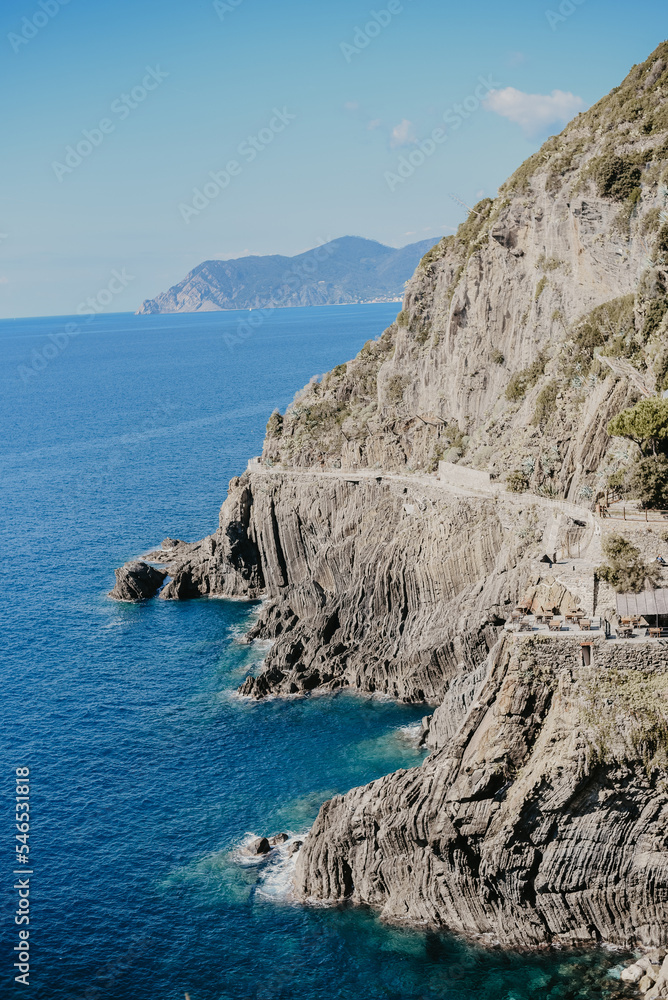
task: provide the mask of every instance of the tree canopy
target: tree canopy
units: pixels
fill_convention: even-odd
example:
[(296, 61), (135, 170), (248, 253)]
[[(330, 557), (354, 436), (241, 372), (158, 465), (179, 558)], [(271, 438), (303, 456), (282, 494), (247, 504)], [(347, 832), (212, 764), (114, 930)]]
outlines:
[(627, 438), (635, 442), (640, 449), (643, 455), (656, 454), (668, 449), (668, 399), (652, 397), (644, 399), (632, 407), (623, 411), (610, 421), (608, 425), (608, 433), (612, 436), (619, 436)]
[(638, 593), (644, 590), (647, 585), (651, 588), (656, 586), (661, 575), (660, 567), (655, 563), (645, 564), (638, 548), (621, 535), (611, 534), (602, 542), (602, 549), (607, 561), (604, 565), (597, 567), (596, 573), (599, 578), (606, 581), (619, 593)]
[(633, 466), (628, 482), (628, 488), (631, 496), (639, 500), (643, 508), (665, 509), (668, 505), (668, 457), (663, 454), (656, 456), (643, 457)]

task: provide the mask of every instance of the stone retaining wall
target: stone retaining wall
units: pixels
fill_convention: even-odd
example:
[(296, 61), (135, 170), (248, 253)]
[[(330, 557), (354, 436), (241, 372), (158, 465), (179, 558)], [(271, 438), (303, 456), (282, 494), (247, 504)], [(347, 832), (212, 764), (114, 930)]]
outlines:
[(668, 671), (668, 640), (638, 638), (627, 640), (606, 640), (603, 635), (581, 633), (576, 636), (550, 635), (521, 635), (512, 636), (519, 656), (531, 656), (538, 666), (553, 670), (561, 668), (576, 668), (582, 665), (581, 648), (584, 644), (593, 646), (593, 665), (607, 669), (628, 670), (638, 670), (648, 673), (663, 673)]

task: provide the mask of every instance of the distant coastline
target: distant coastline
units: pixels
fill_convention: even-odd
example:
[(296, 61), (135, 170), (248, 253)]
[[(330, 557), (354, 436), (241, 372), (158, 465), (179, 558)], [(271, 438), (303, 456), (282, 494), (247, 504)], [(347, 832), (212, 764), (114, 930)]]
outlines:
[(137, 314), (189, 313), (257, 309), (294, 308), (308, 306), (377, 304), (402, 301), (405, 285), (420, 261), (437, 241), (429, 239), (397, 249), (369, 240), (356, 237), (342, 237), (294, 257), (272, 256), (250, 256), (228, 261), (207, 260), (193, 270), (179, 283), (152, 299), (144, 300)]

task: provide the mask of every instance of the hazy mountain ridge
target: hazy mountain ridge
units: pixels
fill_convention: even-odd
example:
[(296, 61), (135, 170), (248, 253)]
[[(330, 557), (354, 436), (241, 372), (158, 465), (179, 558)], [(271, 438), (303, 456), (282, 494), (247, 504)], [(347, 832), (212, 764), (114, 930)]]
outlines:
[(428, 239), (397, 249), (366, 239), (355, 237), (342, 237), (294, 257), (278, 255), (250, 256), (232, 260), (208, 260), (194, 268), (183, 280), (155, 298), (144, 302), (138, 314), (210, 311), (275, 307), (290, 307), (394, 301), (403, 297), (405, 285), (423, 255), (435, 244), (436, 240)]

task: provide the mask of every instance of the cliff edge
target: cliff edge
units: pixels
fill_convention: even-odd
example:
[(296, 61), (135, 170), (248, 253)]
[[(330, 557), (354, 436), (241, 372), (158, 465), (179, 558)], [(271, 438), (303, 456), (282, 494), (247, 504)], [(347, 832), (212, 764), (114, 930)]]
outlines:
[[(349, 688), (431, 706), (423, 737), (432, 752), (421, 767), (393, 774), (325, 803), (298, 856), (295, 889), (300, 899), (373, 905), (389, 919), (423, 924), (520, 947), (601, 941), (666, 948), (668, 937), (668, 647), (662, 639), (608, 640), (605, 625), (614, 618), (614, 592), (595, 573), (609, 528), (591, 510), (637, 446), (607, 433), (610, 419), (643, 399), (659, 400), (668, 383), (668, 43), (664, 43), (613, 92), (545, 144), (501, 189), (498, 198), (478, 204), (457, 232), (426, 254), (411, 281), (398, 320), (354, 359), (306, 386), (285, 413), (270, 416), (262, 459), (232, 483), (215, 533), (194, 545), (168, 541), (148, 559), (166, 565), (169, 576), (160, 598), (179, 599), (210, 595), (267, 599), (248, 638), (273, 639), (261, 673), (245, 680), (240, 693), (253, 698)], [(599, 631), (510, 634), (507, 625), (518, 602), (601, 616)], [(623, 528), (648, 555), (661, 543), (660, 527), (627, 524)]]

